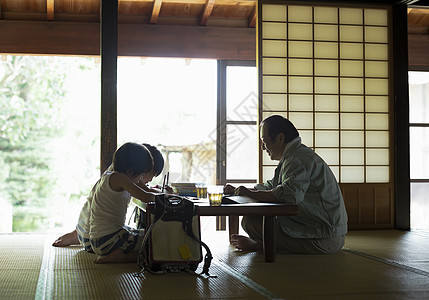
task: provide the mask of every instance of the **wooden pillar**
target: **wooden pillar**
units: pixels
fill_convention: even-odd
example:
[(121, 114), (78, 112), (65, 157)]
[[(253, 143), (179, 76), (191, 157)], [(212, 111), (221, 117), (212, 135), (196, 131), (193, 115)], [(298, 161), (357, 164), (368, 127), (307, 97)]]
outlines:
[(395, 226), (397, 229), (410, 230), (410, 164), (409, 141), (409, 104), (408, 81), (408, 62), (407, 17), (407, 4), (398, 4), (393, 6), (393, 55), (394, 59), (393, 63), (394, 83), (394, 130), (395, 134), (394, 143), (395, 150), (394, 154), (395, 176)]
[(118, 41), (118, 0), (101, 0), (100, 34), (101, 75), (101, 153), (100, 170), (102, 174), (112, 162), (113, 154), (117, 147), (117, 63)]
[(222, 60), (218, 60), (217, 67), (217, 109), (217, 123), (216, 158), (216, 184), (221, 185), (227, 184), (226, 183), (226, 124), (226, 69), (227, 65), (226, 61)]

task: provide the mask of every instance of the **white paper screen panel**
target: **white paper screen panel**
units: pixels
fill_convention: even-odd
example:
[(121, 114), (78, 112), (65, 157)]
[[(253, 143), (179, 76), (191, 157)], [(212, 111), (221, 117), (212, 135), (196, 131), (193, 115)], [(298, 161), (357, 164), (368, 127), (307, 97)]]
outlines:
[(330, 23), (330, 24), (334, 23), (334, 24), (338, 22), (338, 9), (335, 7), (316, 7), (318, 6), (314, 7), (314, 22), (317, 23)]
[(314, 110), (313, 105), (313, 99), (312, 95), (303, 95), (295, 94), (289, 96), (289, 102), (290, 102), (289, 106), (292, 111), (312, 111)]
[(266, 23), (263, 28), (262, 31), (262, 37), (265, 39), (286, 39), (287, 37), (287, 26), (283, 23)]
[[(317, 6), (317, 2), (299, 5), (280, 3), (262, 3), (262, 11), (258, 26), (259, 37), (258, 68), (261, 79), (259, 88), (261, 101), (260, 110), (261, 119), (277, 114), (289, 118), (299, 130), (303, 143), (312, 148), (330, 165), (339, 181), (345, 183), (383, 183), (390, 182), (390, 144), (389, 139), (391, 127), (389, 104), (390, 94), (389, 49), (391, 41), (389, 36), (391, 12), (389, 8), (341, 7)], [(278, 163), (264, 155), (261, 163), (264, 180), (272, 177), (272, 168)]]
[(312, 39), (313, 31), (313, 26), (310, 24), (290, 23), (289, 22), (288, 29), (289, 35), (289, 39), (298, 40), (310, 40)]
[(339, 22), (342, 24), (349, 24), (362, 25), (363, 17), (363, 12), (361, 8), (341, 8), (339, 11)]
[(316, 148), (315, 151), (319, 156), (323, 157), (326, 163), (333, 165), (338, 165), (339, 163), (339, 150), (334, 148), (335, 149), (323, 148)]

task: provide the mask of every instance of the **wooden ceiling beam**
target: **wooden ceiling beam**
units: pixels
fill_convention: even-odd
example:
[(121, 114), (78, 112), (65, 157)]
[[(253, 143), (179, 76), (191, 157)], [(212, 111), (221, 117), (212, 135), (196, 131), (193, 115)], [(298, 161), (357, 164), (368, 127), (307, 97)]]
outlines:
[(54, 20), (54, 6), (55, 6), (54, 4), (55, 0), (45, 0), (47, 1), (46, 5), (47, 3), (47, 20)]
[(160, 11), (162, 3), (162, 0), (154, 0), (154, 2), (151, 16), (150, 21), (151, 24), (156, 24), (158, 22), (159, 16)]
[(204, 8), (201, 15), (200, 21), (200, 25), (205, 26), (207, 25), (208, 21), (208, 19), (213, 9), (215, 0), (207, 0), (204, 6)]

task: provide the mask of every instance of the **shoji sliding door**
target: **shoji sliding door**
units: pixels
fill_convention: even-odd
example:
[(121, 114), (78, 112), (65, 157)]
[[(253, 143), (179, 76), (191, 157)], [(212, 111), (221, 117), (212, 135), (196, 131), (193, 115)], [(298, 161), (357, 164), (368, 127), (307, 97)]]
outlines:
[[(391, 14), (390, 7), (377, 6), (363, 7), (346, 6), (340, 7), (317, 2), (259, 1), (258, 33), (259, 111), (259, 121), (270, 115), (279, 114), (291, 120), (299, 131), (304, 144), (312, 148), (329, 164), (341, 186), (348, 211), (350, 228), (393, 228), (393, 198), (392, 133), (390, 57), (391, 41), (390, 32)], [(271, 161), (267, 155), (260, 152), (260, 180), (266, 180), (272, 177), (277, 162)]]

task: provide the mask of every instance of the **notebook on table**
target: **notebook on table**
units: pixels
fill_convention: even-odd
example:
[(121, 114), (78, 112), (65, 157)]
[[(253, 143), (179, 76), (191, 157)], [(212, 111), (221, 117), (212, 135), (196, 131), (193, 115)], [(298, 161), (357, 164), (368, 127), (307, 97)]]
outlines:
[(257, 203), (258, 201), (249, 197), (245, 196), (228, 195), (224, 195), (222, 198), (222, 204), (238, 204), (253, 203)]

